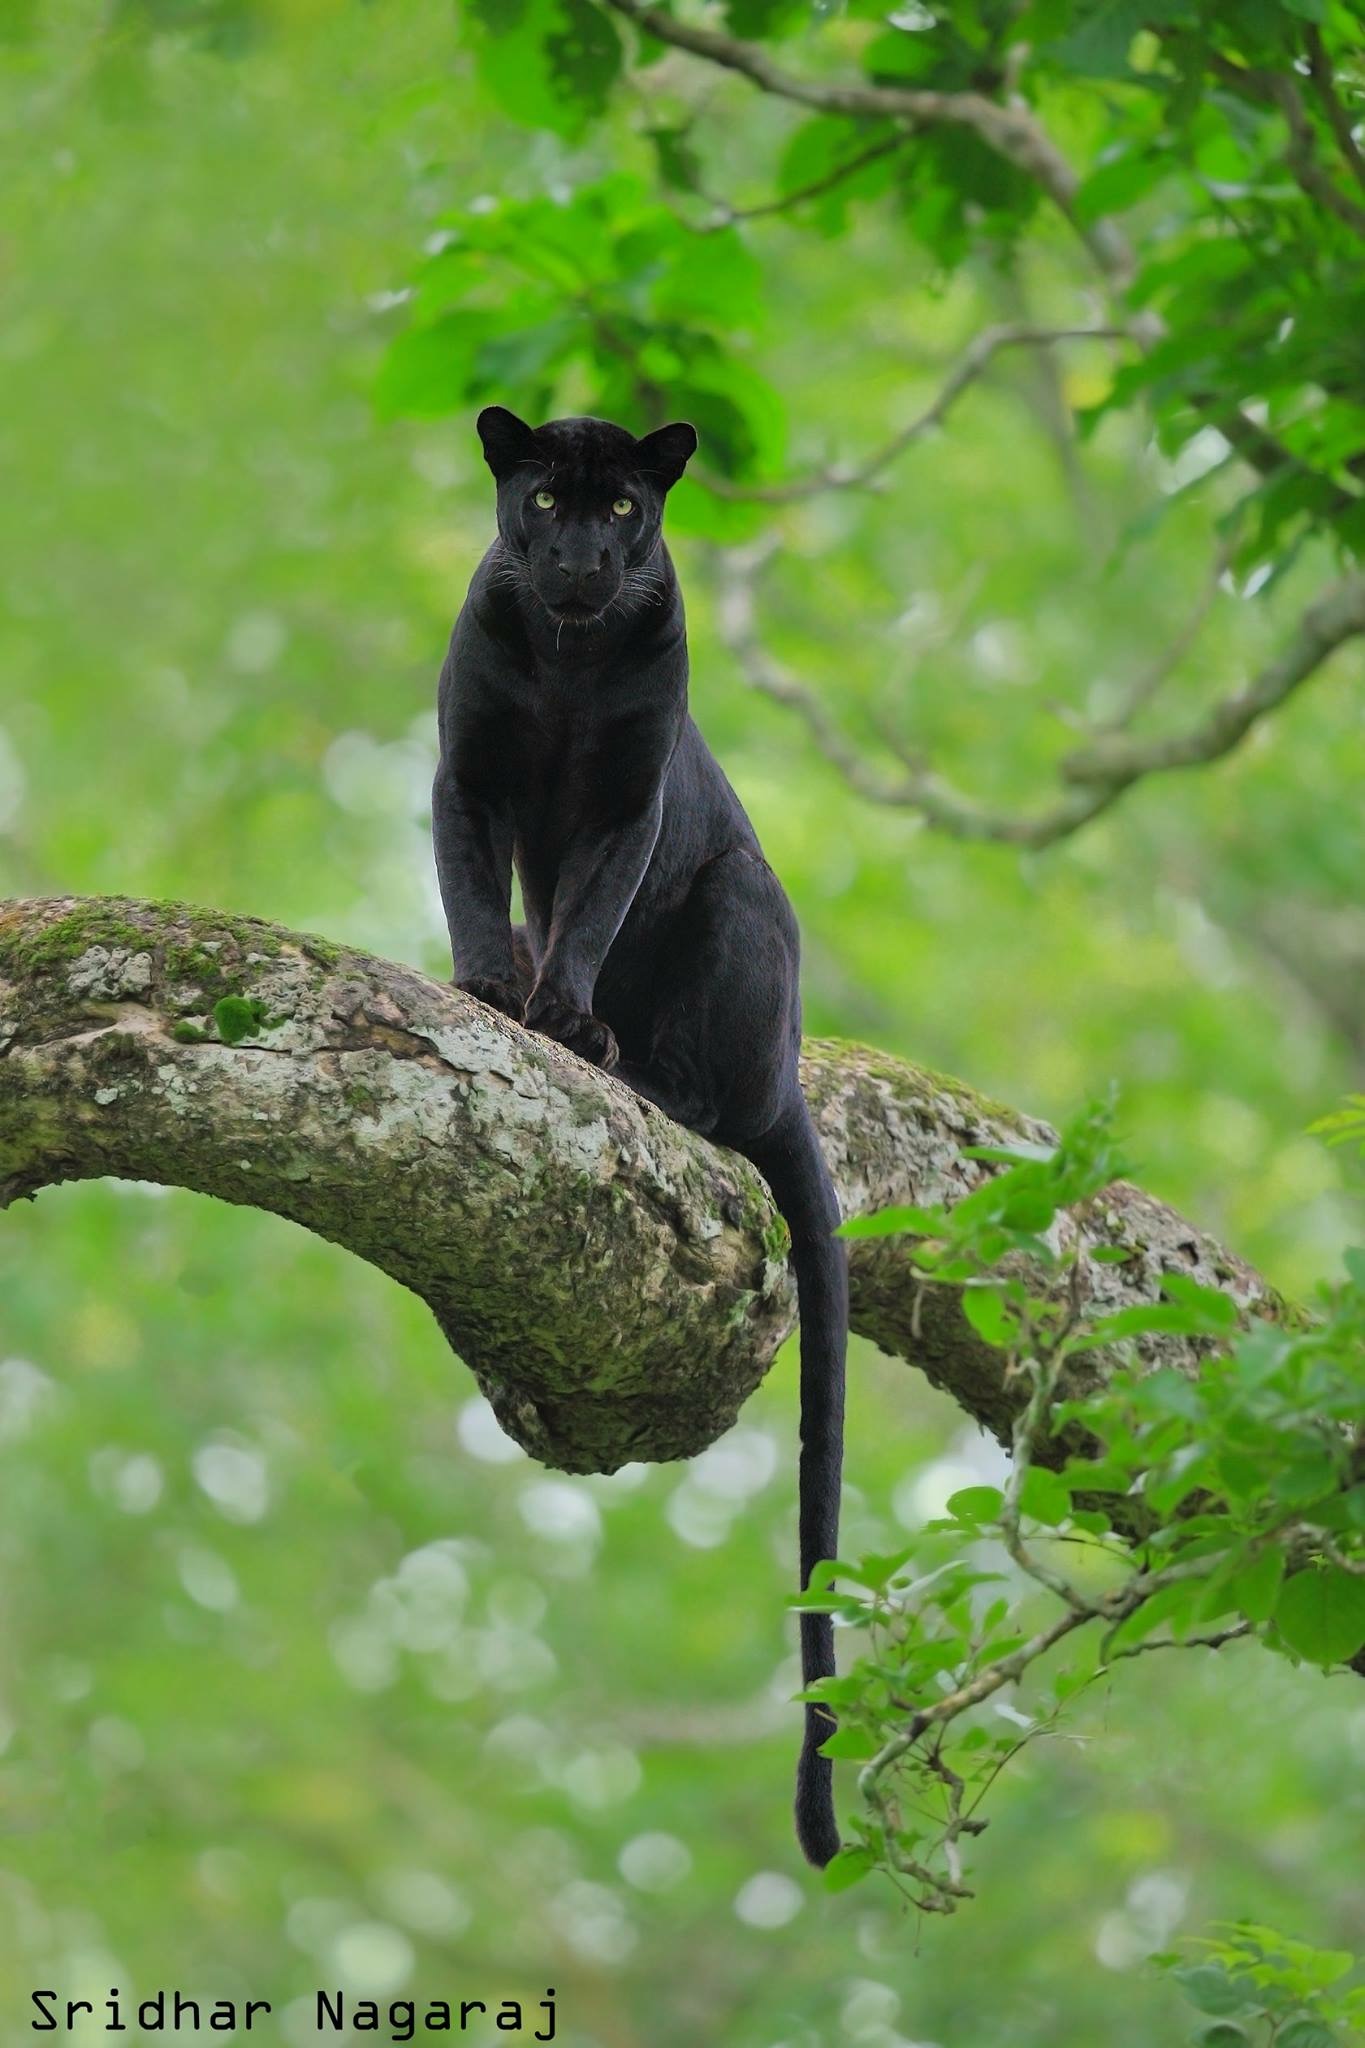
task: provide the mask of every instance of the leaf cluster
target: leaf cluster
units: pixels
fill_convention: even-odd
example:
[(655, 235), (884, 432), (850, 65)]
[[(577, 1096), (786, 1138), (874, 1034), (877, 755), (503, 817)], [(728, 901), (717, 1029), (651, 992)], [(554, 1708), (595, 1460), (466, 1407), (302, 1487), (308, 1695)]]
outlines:
[(902, 1234), (921, 1286), (952, 1289), (981, 1341), (1003, 1352), (1020, 1397), (1007, 1485), (966, 1487), (899, 1555), (830, 1564), (803, 1600), (864, 1631), (869, 1646), (849, 1673), (808, 1693), (839, 1709), (842, 1724), (826, 1753), (860, 1761), (864, 1811), (830, 1881), (840, 1887), (882, 1868), (926, 1911), (950, 1911), (963, 1896), (961, 1840), (979, 1831), (978, 1800), (1023, 1743), (1056, 1726), (1070, 1699), (1122, 1660), (1156, 1649), (1223, 1645), (1250, 1636), (1285, 1657), (1331, 1669), (1365, 1651), (1365, 1446), (1359, 1429), (1365, 1366), (1365, 1253), (1348, 1253), (1343, 1283), (1324, 1293), (1315, 1319), (1246, 1317), (1232, 1294), (1169, 1270), (1149, 1298), (1107, 1307), (1102, 1269), (1130, 1253), (1107, 1240), (1103, 1193), (1121, 1163), (1110, 1108), (1101, 1105), (1072, 1124), (1056, 1148), (979, 1148), (970, 1155), (996, 1169), (954, 1208), (893, 1209), (843, 1226), (851, 1239)]

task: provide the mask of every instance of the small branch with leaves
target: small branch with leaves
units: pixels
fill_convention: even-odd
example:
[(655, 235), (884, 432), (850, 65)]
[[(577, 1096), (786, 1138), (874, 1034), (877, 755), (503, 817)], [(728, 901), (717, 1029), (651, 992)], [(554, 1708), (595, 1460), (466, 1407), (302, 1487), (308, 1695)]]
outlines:
[[(1149, 309), (1133, 320), (1126, 297), (1139, 267), (1128, 238), (1110, 214), (1095, 214), (1080, 202), (1082, 179), (1036, 113), (1014, 92), (1001, 101), (977, 90), (944, 90), (811, 77), (786, 69), (760, 44), (680, 19), (646, 0), (601, 0), (601, 4), (653, 37), (722, 70), (745, 78), (763, 93), (859, 124), (892, 120), (911, 129), (962, 127), (1037, 186), (1084, 247), (1111, 303), (1116, 321), (1146, 350), (1158, 345), (1167, 332), (1161, 316)], [(1193, 409), (1218, 429), (1258, 475), (1268, 479), (1292, 471), (1321, 486), (1326, 508), (1339, 510), (1355, 503), (1355, 494), (1332, 486), (1234, 401), (1217, 393), (1192, 390), (1188, 395)], [(1297, 100), (1292, 80), (1280, 81)]]
[[(1081, 1222), (1121, 1167), (1106, 1109), (1080, 1119), (1056, 1147), (978, 1148), (1002, 1170), (953, 1210), (897, 1209), (846, 1224), (850, 1238), (900, 1234), (923, 1287), (956, 1293), (966, 1316), (1027, 1394), (1016, 1414), (1008, 1483), (962, 1489), (901, 1554), (825, 1565), (802, 1602), (865, 1630), (869, 1649), (849, 1673), (814, 1685), (806, 1696), (839, 1708), (842, 1724), (825, 1752), (858, 1761), (862, 1811), (827, 1880), (837, 1890), (879, 1869), (923, 1912), (949, 1913), (972, 1894), (964, 1880), (963, 1841), (981, 1832), (980, 1801), (1023, 1744), (1057, 1727), (1072, 1699), (1122, 1662), (1157, 1649), (1219, 1650), (1253, 1636), (1280, 1653), (1330, 1669), (1365, 1654), (1365, 1462), (1358, 1440), (1359, 1374), (1365, 1355), (1365, 1252), (1350, 1255), (1346, 1283), (1324, 1297), (1322, 1319), (1294, 1330), (1241, 1321), (1222, 1294), (1176, 1273), (1166, 1277), (1163, 1300), (1136, 1309), (1094, 1314), (1075, 1259), (1054, 1248), (1059, 1217)], [(1076, 1376), (1094, 1354), (1176, 1331), (1205, 1349), (1198, 1379), (1121, 1369), (1100, 1392), (1076, 1392)], [(1055, 1285), (1041, 1294), (1022, 1269), (1052, 1268)], [(1025, 1705), (983, 1712), (1023, 1687)]]

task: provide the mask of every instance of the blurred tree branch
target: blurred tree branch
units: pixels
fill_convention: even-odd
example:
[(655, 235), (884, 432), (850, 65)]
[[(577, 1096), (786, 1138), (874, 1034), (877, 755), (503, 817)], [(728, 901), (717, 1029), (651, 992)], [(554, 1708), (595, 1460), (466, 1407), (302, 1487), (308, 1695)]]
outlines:
[(947, 91), (809, 79), (782, 68), (760, 45), (680, 20), (643, 0), (604, 0), (604, 4), (656, 38), (747, 78), (765, 93), (826, 112), (859, 118), (896, 119), (918, 126), (961, 126), (971, 129), (990, 147), (1036, 181), (1084, 241), (1102, 270), (1117, 281), (1131, 271), (1131, 255), (1109, 221), (1086, 222), (1078, 215), (1075, 202), (1080, 182), (1068, 161), (1033, 115), (1021, 105), (1000, 103), (977, 91)]
[(846, 737), (815, 694), (789, 672), (763, 643), (757, 620), (756, 574), (766, 550), (718, 550), (720, 635), (753, 688), (797, 712), (817, 746), (857, 792), (875, 802), (916, 812), (931, 826), (955, 837), (1042, 849), (1065, 838), (1114, 805), (1135, 784), (1151, 776), (1212, 763), (1235, 751), (1251, 730), (1315, 675), (1338, 646), (1365, 633), (1365, 577), (1355, 576), (1334, 586), (1308, 606), (1286, 647), (1245, 684), (1220, 699), (1182, 732), (1145, 738), (1124, 729), (1186, 651), (1207, 607), (1204, 600), (1171, 646), (1135, 687), (1119, 719), (1061, 760), (1058, 772), (1070, 787), (1050, 808), (1028, 815), (988, 809), (952, 787), (923, 760), (899, 747), (899, 770), (883, 770)]
[(999, 352), (1024, 347), (1045, 350), (1068, 340), (1123, 340), (1128, 330), (1104, 324), (1055, 327), (1026, 323), (1002, 323), (979, 331), (951, 367), (931, 403), (879, 449), (858, 463), (825, 470), (810, 476), (772, 484), (748, 483), (705, 472), (703, 479), (708, 488), (723, 498), (783, 505), (830, 489), (868, 489), (901, 454), (943, 422), (961, 395), (984, 374)]
[(1124, 691), (1113, 713), (1093, 729), (1096, 735), (1125, 732), (1161, 691), (1196, 643), (1207, 620), (1230, 564), (1232, 549), (1225, 541), (1216, 548), (1204, 581), (1184, 622), (1170, 642)]
[(713, 200), (714, 216), (703, 225), (702, 232), (714, 232), (737, 223), (781, 215), (837, 189), (868, 166), (904, 148), (913, 130), (898, 127), (890, 135), (875, 142), (834, 167), (828, 172), (787, 193), (771, 200), (737, 207), (722, 200)]
[[(1164, 338), (1164, 322), (1150, 310), (1131, 320), (1123, 308), (1124, 295), (1136, 272), (1135, 256), (1123, 231), (1105, 213), (1094, 217), (1076, 204), (1081, 182), (1069, 160), (1033, 112), (1015, 98), (1003, 103), (976, 91), (923, 89), (805, 78), (778, 65), (761, 45), (682, 21), (645, 0), (600, 0), (602, 4), (664, 42), (747, 79), (765, 93), (825, 112), (858, 120), (895, 118), (916, 127), (955, 126), (969, 128), (983, 143), (1035, 182), (1082, 242), (1114, 303), (1125, 332), (1146, 349)], [(1190, 399), (1257, 473), (1268, 478), (1287, 469), (1319, 476), (1239, 406), (1214, 394), (1194, 393)], [(1340, 489), (1326, 501), (1339, 508), (1352, 502), (1354, 494)], [(1324, 492), (1332, 493), (1329, 479), (1321, 477)], [(1280, 81), (1296, 96), (1292, 81)]]
[[(1285, 166), (1304, 192), (1355, 231), (1365, 235), (1365, 208), (1342, 191), (1318, 159), (1316, 133), (1295, 82), (1284, 74), (1248, 66), (1214, 53), (1211, 62), (1216, 75), (1230, 90), (1259, 105), (1277, 109), (1284, 118), (1289, 140), (1285, 155)], [(1359, 154), (1331, 87), (1330, 67), (1315, 72), (1315, 85), (1327, 108), (1334, 109), (1340, 120), (1333, 118), (1334, 132), (1349, 145), (1348, 163)]]
[(1356, 139), (1351, 119), (1342, 103), (1335, 84), (1332, 64), (1324, 44), (1320, 29), (1311, 21), (1305, 24), (1305, 42), (1311, 79), (1344, 164), (1358, 183), (1365, 189), (1365, 156)]
[[(423, 1297), (512, 1435), (542, 1461), (578, 1472), (689, 1455), (721, 1435), (765, 1373), (794, 1318), (781, 1229), (760, 1179), (744, 1161), (691, 1134), (576, 1057), (411, 969), (258, 921), (141, 900), (64, 898), (0, 903), (0, 1207), (55, 1183), (110, 1175), (183, 1187), (282, 1215), (355, 1252)], [(846, 1215), (907, 1203), (951, 1205), (992, 1171), (963, 1148), (1050, 1142), (1046, 1126), (980, 1098), (966, 1087), (864, 1047), (809, 1041), (803, 1076)], [(853, 1329), (916, 1366), (1003, 1442), (1011, 1442), (1023, 1394), (1000, 1353), (974, 1332), (956, 1290), (925, 1289), (900, 1239), (861, 1239), (851, 1247)], [(1254, 1271), (1151, 1196), (1118, 1182), (1059, 1229), (1082, 1253), (1069, 1281), (1097, 1313), (1159, 1298), (1167, 1272), (1228, 1291), (1246, 1312), (1277, 1317), (1284, 1304)], [(1150, 1359), (1198, 1372), (1196, 1339), (1144, 1337)], [(1117, 1360), (1096, 1351), (1077, 1361), (1068, 1390), (1081, 1395), (1103, 1383)]]

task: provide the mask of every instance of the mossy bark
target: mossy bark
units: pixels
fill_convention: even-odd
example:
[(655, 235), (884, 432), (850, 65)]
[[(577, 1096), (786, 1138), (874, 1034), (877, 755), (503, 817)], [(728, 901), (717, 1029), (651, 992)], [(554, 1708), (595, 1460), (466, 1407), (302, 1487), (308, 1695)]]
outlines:
[[(765, 1372), (795, 1316), (783, 1231), (760, 1177), (744, 1161), (697, 1138), (570, 1053), (406, 967), (260, 922), (178, 904), (73, 898), (0, 904), (0, 1206), (61, 1181), (110, 1175), (174, 1185), (277, 1212), (358, 1253), (424, 1298), (511, 1434), (540, 1460), (570, 1471), (611, 1470), (630, 1459), (665, 1460), (698, 1451), (728, 1427)], [(809, 1041), (805, 1082), (846, 1216), (901, 1202), (951, 1202), (990, 1169), (961, 1156), (964, 1146), (1047, 1136), (1046, 1128), (951, 1081), (859, 1046)], [(902, 1239), (861, 1241), (852, 1254), (852, 1327), (919, 1368), (1001, 1438), (1008, 1436), (1015, 1401), (996, 1354), (976, 1338), (947, 1292), (919, 1293)], [(1086, 1243), (1123, 1247), (1123, 1263), (1083, 1262), (1084, 1286), (1107, 1307), (1153, 1298), (1172, 1269), (1227, 1289), (1249, 1310), (1277, 1314), (1281, 1305), (1260, 1277), (1153, 1198), (1120, 1184), (1097, 1205)], [(1162, 1355), (1197, 1370), (1197, 1350), (1172, 1338)]]

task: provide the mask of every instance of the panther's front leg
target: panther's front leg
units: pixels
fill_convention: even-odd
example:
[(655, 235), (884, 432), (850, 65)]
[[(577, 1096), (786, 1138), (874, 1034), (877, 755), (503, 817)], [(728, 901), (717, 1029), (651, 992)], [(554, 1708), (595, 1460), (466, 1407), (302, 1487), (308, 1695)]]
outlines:
[(510, 913), (512, 838), (510, 821), (503, 808), (479, 794), (443, 759), (433, 787), (433, 831), (439, 883), (450, 937), (455, 982), (462, 991), (521, 1022), (524, 1016), (524, 989), (519, 983)]
[(546, 945), (525, 1011), (525, 1022), (608, 1071), (615, 1067), (620, 1053), (612, 1030), (591, 1012), (598, 974), (648, 868), (661, 825), (661, 795), (656, 786), (647, 804), (615, 823), (590, 825), (576, 836), (561, 864)]

